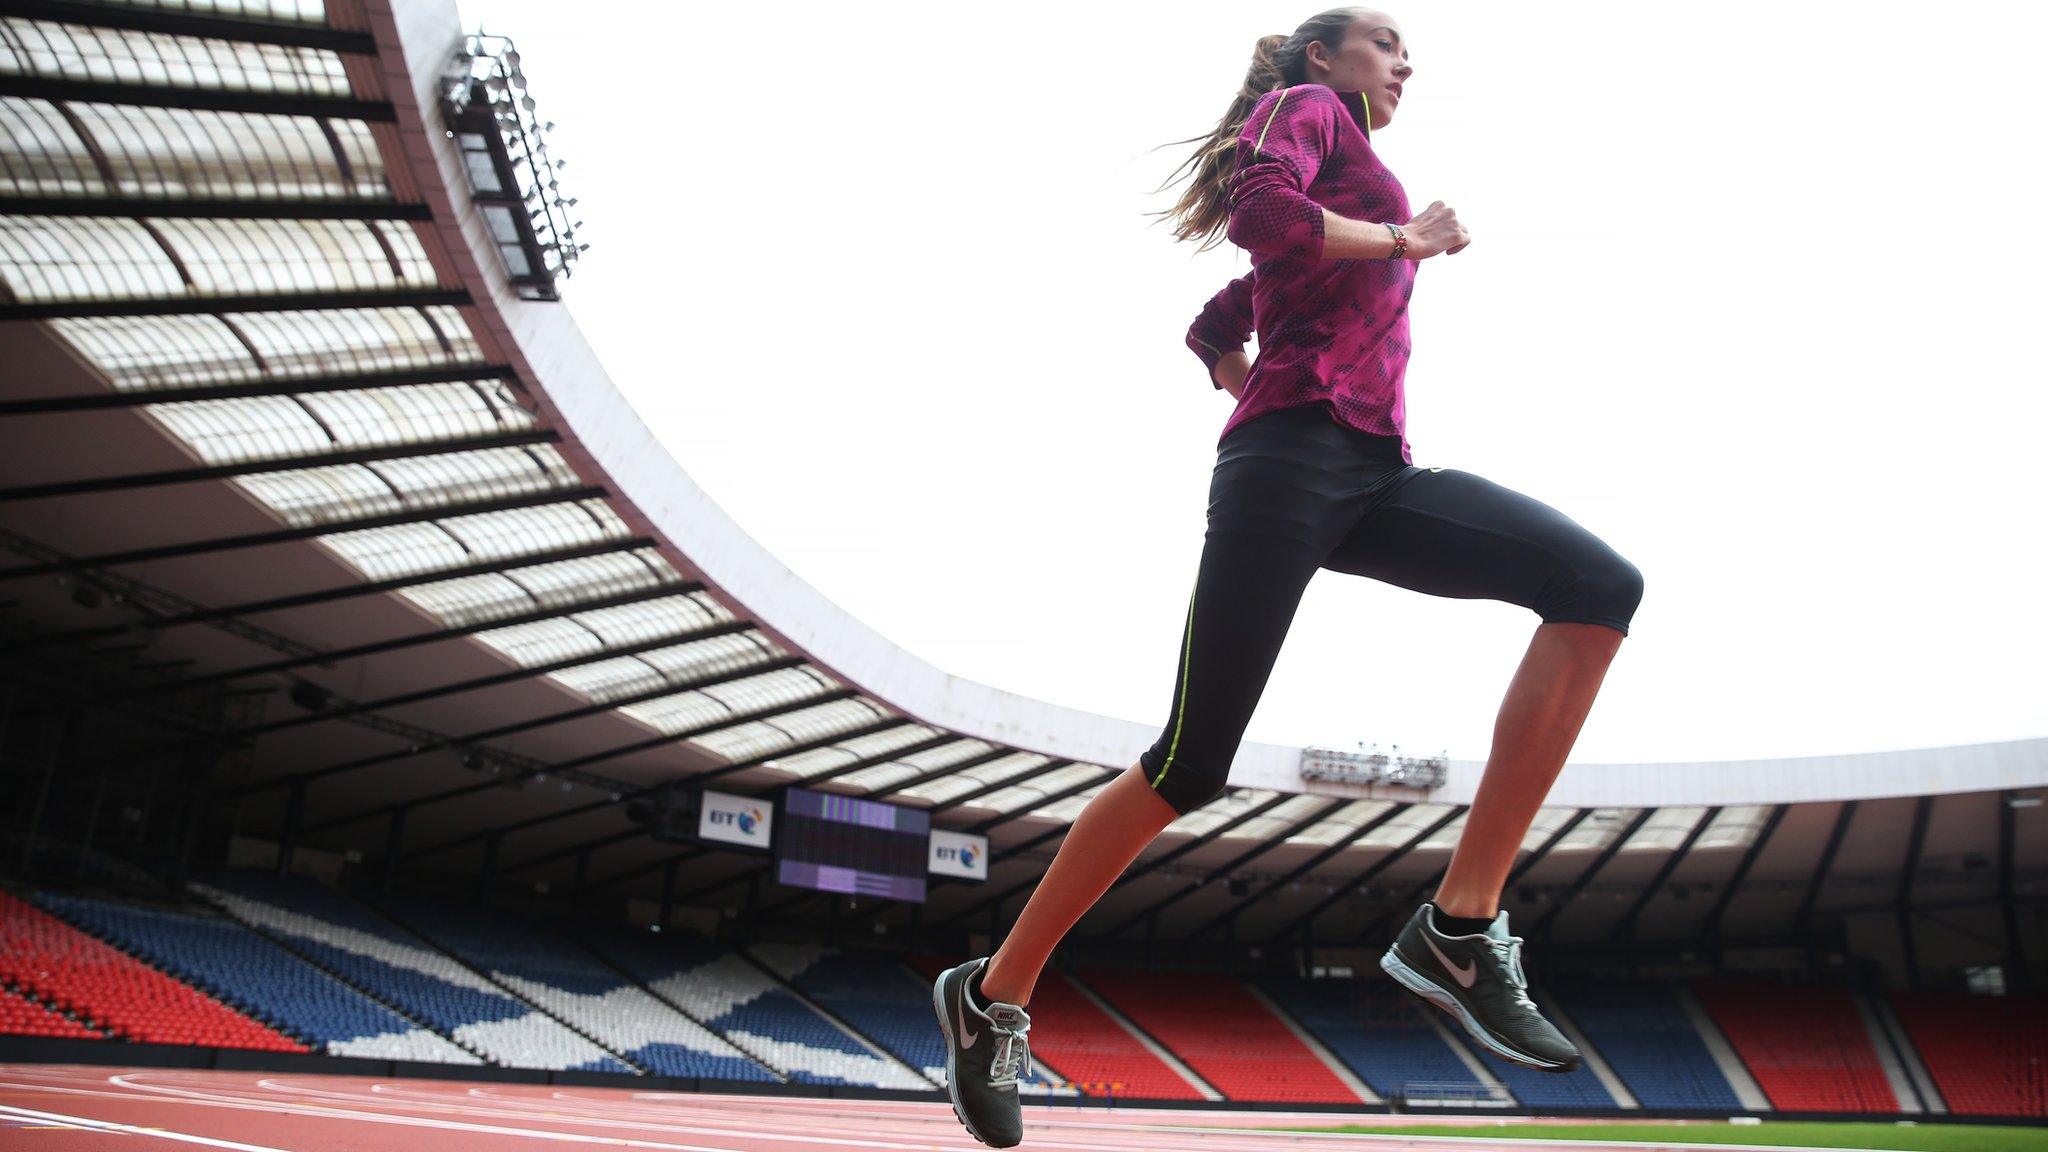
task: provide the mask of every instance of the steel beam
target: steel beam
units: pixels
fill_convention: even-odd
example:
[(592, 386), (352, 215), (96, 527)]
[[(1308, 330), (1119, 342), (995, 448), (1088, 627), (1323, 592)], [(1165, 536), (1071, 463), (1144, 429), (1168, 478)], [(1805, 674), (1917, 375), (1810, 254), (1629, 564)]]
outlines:
[(124, 409), (215, 400), (303, 395), (497, 379), (517, 383), (516, 373), (509, 365), (489, 363), (466, 366), (458, 365), (364, 373), (350, 373), (299, 378), (278, 378), (247, 382), (0, 399), (0, 417), (55, 414)]
[(1696, 842), (1722, 809), (1718, 805), (1708, 808), (1664, 863), (1610, 932), (1609, 942), (1618, 940), (1625, 932), (1633, 938), (1639, 915), (1663, 888), (1689, 853)]

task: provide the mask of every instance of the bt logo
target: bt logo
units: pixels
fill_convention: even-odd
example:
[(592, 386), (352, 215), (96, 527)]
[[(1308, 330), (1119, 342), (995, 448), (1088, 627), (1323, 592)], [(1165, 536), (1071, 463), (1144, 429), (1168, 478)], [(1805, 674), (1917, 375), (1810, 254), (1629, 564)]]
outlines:
[(976, 851), (971, 847), (941, 847), (936, 850), (937, 857), (942, 860), (957, 859), (963, 867), (972, 869), (976, 859)]
[(742, 834), (751, 836), (764, 820), (761, 810), (757, 808), (749, 808), (741, 811), (713, 810), (708, 813), (708, 822), (713, 825), (736, 825)]

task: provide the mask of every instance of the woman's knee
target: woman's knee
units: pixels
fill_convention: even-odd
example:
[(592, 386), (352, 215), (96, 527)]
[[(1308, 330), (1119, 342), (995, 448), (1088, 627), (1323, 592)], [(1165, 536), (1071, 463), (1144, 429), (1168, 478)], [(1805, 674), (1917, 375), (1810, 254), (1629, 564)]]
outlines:
[(1580, 622), (1604, 624), (1626, 632), (1640, 603), (1644, 590), (1644, 577), (1636, 566), (1610, 549), (1602, 549), (1600, 554), (1576, 565), (1567, 578), (1551, 585), (1556, 590), (1536, 609), (1546, 622)]
[(1139, 765), (1154, 792), (1180, 815), (1185, 815), (1206, 805), (1225, 791), (1229, 766), (1227, 762), (1219, 768), (1205, 768), (1178, 757), (1163, 758), (1149, 754), (1142, 758)]

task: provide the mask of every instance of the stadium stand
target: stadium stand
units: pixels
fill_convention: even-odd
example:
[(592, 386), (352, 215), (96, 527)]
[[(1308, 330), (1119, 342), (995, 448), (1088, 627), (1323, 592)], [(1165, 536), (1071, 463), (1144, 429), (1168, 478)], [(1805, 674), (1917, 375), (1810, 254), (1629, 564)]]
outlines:
[(739, 1049), (791, 1079), (809, 1083), (836, 1083), (908, 1090), (927, 1090), (933, 1085), (900, 1062), (874, 1054), (788, 991), (742, 955), (697, 933), (673, 930), (657, 935), (619, 930), (588, 935), (583, 943), (653, 991), (720, 1034)]
[[(1202, 1095), (1058, 973), (1048, 971), (1038, 982), (1027, 1007), (1032, 1019), (1031, 1045), (1033, 1057), (1050, 1075), (1058, 1077), (1081, 1095), (1136, 1097), (1173, 1100), (1199, 1100)], [(959, 959), (915, 955), (909, 959), (929, 1005), (930, 981)]]
[(35, 899), (48, 910), (263, 1023), (329, 1054), (446, 1063), (480, 1064), (478, 1058), (412, 1022), (234, 921), (65, 896), (39, 894)]
[(1263, 1004), (1253, 997), (1240, 980), (1222, 975), (1093, 969), (1077, 974), (1082, 981), (1165, 1046), (1228, 1099), (1307, 1103), (1357, 1103), (1358, 1097)]
[[(748, 950), (762, 964), (820, 1006), (936, 1083), (943, 1083), (945, 1054), (933, 1015), (930, 987), (916, 973), (891, 957), (875, 953), (804, 945), (762, 944)], [(1043, 1094), (1057, 1091), (1058, 1083), (1037, 1066), (1020, 1079), (1020, 1092)], [(1034, 1063), (1038, 1063), (1036, 1016), (1031, 1040)]]
[(304, 1052), (307, 1046), (258, 1022), (44, 911), (7, 893), (0, 893), (0, 980), (126, 1038), (141, 1042)]
[(1746, 981), (1706, 981), (1694, 986), (1697, 994), (1775, 1108), (1794, 1111), (1899, 1112), (1899, 1104), (1887, 1080), (1865, 1025), (1844, 989)]
[(1926, 993), (1893, 992), (1890, 1003), (1950, 1110), (1956, 1114), (2048, 1118), (2048, 998), (2033, 996), (1986, 996), (1956, 992)]
[(1670, 987), (1655, 983), (1616, 981), (1554, 983), (1548, 989), (1642, 1105), (1647, 1108), (1738, 1110), (1741, 1103)]
[(1469, 1085), (1476, 1092), (1482, 1085), (1446, 1043), (1423, 1012), (1435, 1011), (1417, 1003), (1410, 995), (1380, 981), (1270, 979), (1259, 986), (1309, 1030), (1349, 1068), (1384, 1097), (1404, 1096), (1407, 1084)]
[(738, 1081), (775, 1081), (781, 1078), (692, 1019), (665, 1004), (584, 949), (534, 923), (511, 914), (480, 907), (409, 896), (385, 896), (377, 906), (456, 957), (639, 1068), (658, 1074)]
[(352, 984), (392, 1004), (492, 1062), (515, 1067), (629, 1072), (628, 1068), (593, 1043), (377, 914), (306, 879), (277, 877), (252, 871), (223, 872), (193, 888), (244, 922), (283, 939), (292, 948)]
[(0, 1034), (78, 1039), (105, 1039), (104, 1034), (35, 1000), (10, 989), (0, 988)]
[(1461, 1031), (1460, 1027), (1453, 1025), (1453, 1031), (1470, 1051), (1477, 1053), (1487, 1068), (1513, 1095), (1522, 1106), (1533, 1109), (1616, 1108), (1620, 1104), (1589, 1068), (1583, 1066), (1568, 1073), (1546, 1072), (1524, 1066), (1483, 1050)]

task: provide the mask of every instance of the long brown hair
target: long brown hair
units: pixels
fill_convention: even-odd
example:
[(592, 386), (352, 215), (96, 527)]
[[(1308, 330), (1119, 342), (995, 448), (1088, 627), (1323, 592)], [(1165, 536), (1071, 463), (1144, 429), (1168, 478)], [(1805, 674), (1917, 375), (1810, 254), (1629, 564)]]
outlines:
[(1202, 252), (1220, 242), (1229, 216), (1226, 187), (1237, 166), (1237, 137), (1260, 98), (1270, 91), (1307, 82), (1306, 46), (1315, 41), (1336, 52), (1354, 21), (1369, 10), (1360, 7), (1345, 7), (1322, 12), (1300, 25), (1292, 35), (1273, 35), (1259, 38), (1246, 77), (1225, 114), (1209, 134), (1172, 142), (1162, 147), (1193, 143), (1200, 146), (1156, 191), (1162, 191), (1190, 175), (1188, 186), (1172, 208), (1147, 214), (1172, 220), (1175, 240), (1200, 240)]

